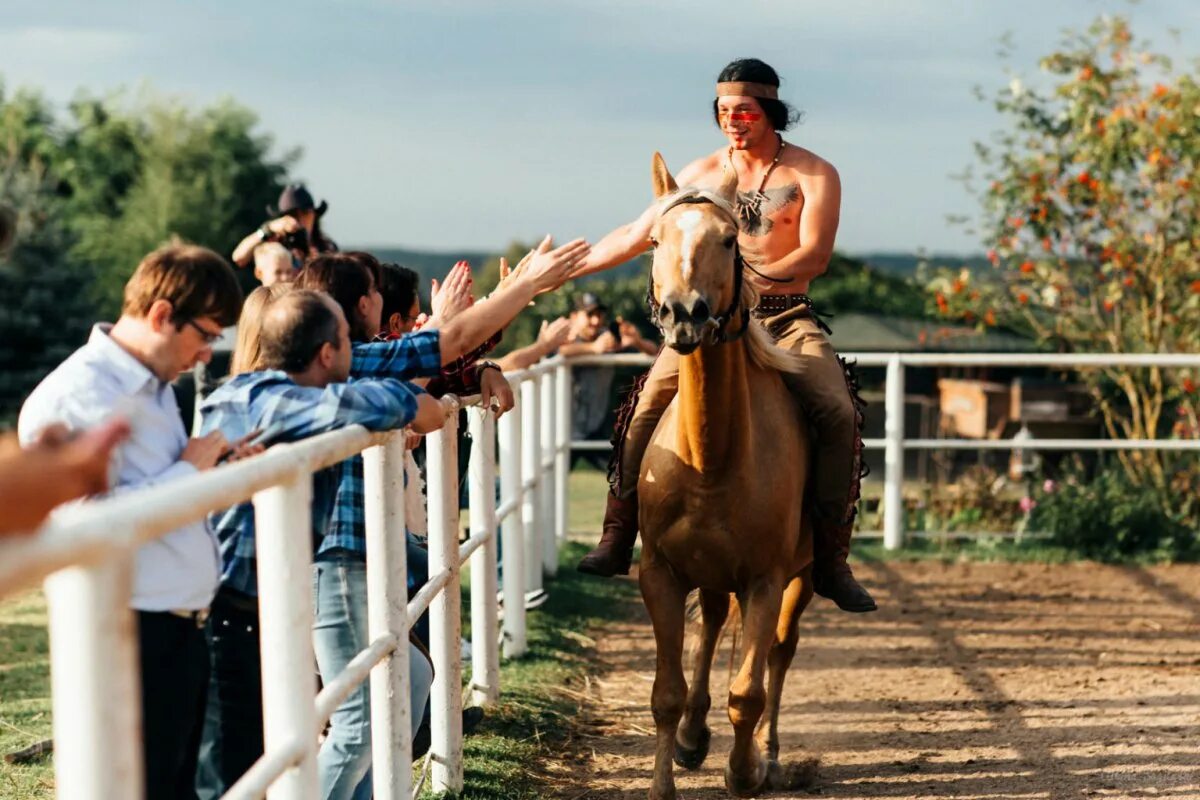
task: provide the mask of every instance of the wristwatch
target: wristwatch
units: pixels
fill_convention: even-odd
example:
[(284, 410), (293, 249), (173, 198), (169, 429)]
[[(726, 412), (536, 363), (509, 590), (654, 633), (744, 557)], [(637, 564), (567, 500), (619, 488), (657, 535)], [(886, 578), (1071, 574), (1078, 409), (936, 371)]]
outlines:
[(480, 380), (484, 370), (489, 369), (494, 369), (502, 373), (503, 371), (500, 365), (493, 361), (487, 360), (480, 360), (475, 363), (476, 371), (476, 380)]
[(272, 239), (272, 234), (266, 224), (264, 224), (258, 229), (258, 233), (260, 238), (260, 242), (266, 242)]

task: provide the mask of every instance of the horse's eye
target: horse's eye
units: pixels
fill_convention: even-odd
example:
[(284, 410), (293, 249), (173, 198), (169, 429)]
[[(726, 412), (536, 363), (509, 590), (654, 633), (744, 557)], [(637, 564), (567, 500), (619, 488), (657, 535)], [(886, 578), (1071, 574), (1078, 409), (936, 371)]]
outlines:
[(723, 242), (724, 247), (727, 249), (731, 249), (736, 242), (736, 236), (728, 236)]
[(652, 247), (658, 247), (659, 243), (657, 239), (653, 237), (649, 237), (649, 241)]

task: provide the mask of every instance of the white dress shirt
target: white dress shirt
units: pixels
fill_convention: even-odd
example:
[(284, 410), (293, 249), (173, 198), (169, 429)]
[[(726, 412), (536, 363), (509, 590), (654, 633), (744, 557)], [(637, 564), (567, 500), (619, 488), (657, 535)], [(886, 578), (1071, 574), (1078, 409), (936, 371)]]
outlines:
[[(95, 325), (87, 344), (73, 353), (37, 386), (21, 408), (17, 429), (22, 443), (30, 443), (44, 427), (57, 421), (74, 430), (84, 430), (116, 415), (126, 418), (132, 427), (131, 436), (117, 449), (110, 475), (115, 493), (157, 484), (196, 473), (194, 466), (179, 459), (188, 441), (173, 390), (108, 335), (111, 325)], [(205, 520), (176, 529), (138, 549), (136, 553), (131, 604), (134, 609), (145, 611), (188, 610), (207, 608), (216, 592), (219, 576), (217, 545)]]

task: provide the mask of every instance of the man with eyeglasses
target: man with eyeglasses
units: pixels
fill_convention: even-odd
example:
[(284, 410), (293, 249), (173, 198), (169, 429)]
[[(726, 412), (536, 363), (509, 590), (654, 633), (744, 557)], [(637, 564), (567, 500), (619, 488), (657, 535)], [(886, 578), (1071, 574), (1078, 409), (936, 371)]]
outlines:
[[(122, 417), (131, 425), (128, 439), (118, 447), (109, 468), (113, 494), (161, 484), (211, 468), (224, 457), (239, 458), (262, 449), (232, 445), (219, 431), (190, 440), (183, 426), (170, 381), (199, 362), (207, 362), (223, 328), (236, 322), (243, 298), (231, 267), (221, 256), (203, 247), (175, 244), (146, 255), (125, 287), (122, 314), (115, 324), (96, 324), (87, 343), (67, 358), (36, 387), (20, 411), (18, 431), (22, 443), (33, 443), (45, 429), (58, 425), (78, 434)], [(136, 550), (131, 599), (139, 637), (145, 798), (194, 798), (193, 783), (208, 682), (209, 659), (202, 626), (219, 581), (216, 540), (205, 520), (182, 526)]]

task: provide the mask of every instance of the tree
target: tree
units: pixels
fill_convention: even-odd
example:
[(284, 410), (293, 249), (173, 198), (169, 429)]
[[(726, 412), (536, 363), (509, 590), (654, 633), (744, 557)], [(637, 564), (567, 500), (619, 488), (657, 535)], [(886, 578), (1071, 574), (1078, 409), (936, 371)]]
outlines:
[(6, 254), (0, 253), (0, 332), (6, 345), (0, 357), (0, 422), (10, 422), (25, 395), (50, 369), (84, 341), (92, 321), (116, 317), (123, 285), (143, 255), (175, 236), (229, 254), (239, 239), (262, 222), (267, 204), (275, 200), (297, 151), (271, 158), (272, 138), (255, 131), (256, 119), (251, 112), (227, 100), (193, 112), (174, 100), (145, 95), (133, 101), (120, 93), (101, 99), (82, 96), (70, 105), (65, 123), (57, 120), (50, 104), (36, 92), (23, 89), (9, 95), (0, 83), (0, 201), (14, 208), (18, 219), (16, 239)]
[(228, 256), (241, 238), (264, 220), (266, 206), (275, 200), (299, 151), (291, 151), (278, 160), (269, 157), (273, 139), (253, 131), (257, 121), (253, 113), (229, 100), (192, 112), (177, 101), (149, 96), (131, 102), (120, 93), (106, 99), (82, 98), (71, 105), (72, 124), (65, 137), (62, 176), (69, 189), (71, 226), (77, 237), (71, 256), (94, 268), (101, 307), (115, 313), (123, 283), (143, 255), (172, 237), (200, 243)]
[[(988, 274), (943, 274), (932, 285), (940, 313), (989, 325), (1007, 325), (1031, 334), (1063, 352), (1159, 353), (1200, 351), (1200, 223), (1197, 218), (1200, 189), (1196, 173), (1200, 159), (1200, 87), (1193, 72), (1173, 72), (1169, 60), (1135, 43), (1125, 19), (1104, 17), (1082, 32), (1067, 33), (1060, 50), (1040, 60), (1050, 85), (1037, 89), (1016, 79), (996, 96), (996, 107), (1011, 125), (990, 145), (977, 145), (990, 185), (983, 199), (983, 226), (993, 267)], [(1081, 373), (1099, 405), (1107, 431), (1112, 437), (1145, 438), (1168, 433), (1197, 436), (1196, 375), (1183, 371), (1110, 367)], [(1161, 453), (1125, 453), (1121, 460), (1133, 481), (1166, 492), (1171, 479), (1171, 459)]]
[(0, 91), (0, 204), (13, 209), (17, 227), (12, 241), (0, 257), (0, 338), (5, 344), (0, 350), (0, 424), (11, 424), (22, 399), (41, 378), (84, 341), (93, 316), (88, 297), (89, 274), (63, 261), (70, 240), (64, 218), (64, 205), (58, 191), (58, 184), (47, 165), (58, 157), (52, 131), (52, 116), (44, 99), (33, 93), (19, 93), (8, 101)]

